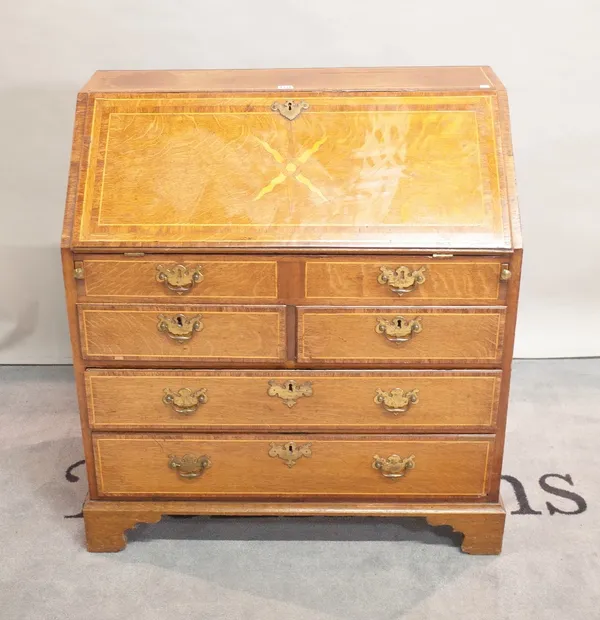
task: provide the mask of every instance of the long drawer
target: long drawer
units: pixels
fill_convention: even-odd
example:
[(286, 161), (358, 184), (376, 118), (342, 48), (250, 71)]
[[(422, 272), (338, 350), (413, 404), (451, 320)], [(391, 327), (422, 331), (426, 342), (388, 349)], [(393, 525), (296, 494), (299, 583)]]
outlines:
[(321, 496), (376, 497), (394, 499), (401, 497), (483, 497), (488, 493), (494, 438), (489, 435), (467, 436), (370, 436), (267, 435), (248, 437), (241, 436), (108, 434), (94, 434), (93, 441), (99, 495), (103, 497), (316, 497)]
[(303, 363), (371, 365), (375, 364), (400, 365), (434, 363), (458, 366), (496, 366), (500, 363), (502, 352), (506, 309), (502, 307), (408, 307), (400, 309), (361, 307), (299, 307), (298, 312), (298, 361)]
[(138, 360), (195, 361), (209, 362), (228, 361), (240, 363), (265, 362), (282, 362), (286, 357), (286, 345), (285, 308), (281, 306), (246, 306), (114, 305), (78, 304), (78, 311), (81, 336), (82, 358), (90, 360)]
[(85, 379), (90, 426), (97, 430), (220, 430), (360, 432), (458, 431), (485, 432), (495, 428), (501, 377), (501, 371), (287, 371), (191, 371), (87, 370)]

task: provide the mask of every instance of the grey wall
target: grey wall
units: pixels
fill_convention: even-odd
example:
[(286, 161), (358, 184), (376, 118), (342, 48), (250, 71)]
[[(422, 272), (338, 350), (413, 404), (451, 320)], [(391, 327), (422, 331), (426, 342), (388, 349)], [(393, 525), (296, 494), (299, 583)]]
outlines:
[(0, 357), (0, 363), (66, 363), (70, 356), (58, 251), (76, 92), (95, 69), (188, 68), (477, 64), (491, 64), (509, 89), (525, 243), (525, 268), (516, 355), (530, 357), (600, 355), (600, 266), (598, 168), (600, 162), (599, 43), (600, 4), (592, 0), (561, 2), (454, 0), (353, 2), (348, 0), (241, 2), (86, 0), (0, 0)]

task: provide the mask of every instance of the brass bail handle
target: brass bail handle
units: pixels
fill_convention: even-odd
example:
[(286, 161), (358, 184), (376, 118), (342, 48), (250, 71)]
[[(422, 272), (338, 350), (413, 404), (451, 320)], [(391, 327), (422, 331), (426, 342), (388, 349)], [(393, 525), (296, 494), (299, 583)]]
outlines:
[(201, 388), (197, 390), (193, 390), (189, 388), (182, 388), (176, 391), (165, 388), (162, 400), (165, 405), (169, 406), (177, 413), (183, 415), (190, 415), (196, 412), (200, 405), (205, 404), (208, 400), (206, 388)]
[(424, 266), (416, 270), (412, 270), (406, 266), (401, 266), (394, 270), (383, 265), (380, 269), (380, 273), (377, 279), (378, 283), (388, 286), (392, 292), (400, 296), (414, 291), (417, 286), (424, 283), (426, 279), (424, 273), (426, 269)]
[(203, 281), (204, 277), (201, 270), (203, 268), (199, 265), (192, 269), (180, 264), (170, 267), (161, 265), (156, 266), (156, 280), (165, 284), (167, 289), (181, 295), (182, 294), (190, 292), (195, 284)]
[(373, 402), (381, 405), (385, 411), (397, 416), (401, 413), (407, 412), (413, 404), (417, 404), (419, 400), (419, 389), (414, 389), (409, 391), (405, 391), (400, 388), (395, 388), (389, 391), (384, 391), (378, 387)]
[(387, 319), (379, 318), (375, 330), (378, 333), (383, 334), (386, 339), (393, 343), (401, 343), (409, 341), (413, 336), (413, 334), (417, 334), (422, 331), (421, 318), (407, 319), (403, 316), (399, 315), (391, 319)]
[(405, 458), (395, 454), (393, 454), (386, 458), (383, 458), (378, 455), (374, 455), (373, 458), (372, 467), (377, 470), (380, 471), (383, 477), (395, 479), (401, 478), (405, 476), (407, 472), (415, 467), (414, 455)]
[(169, 455), (168, 467), (177, 471), (179, 477), (186, 479), (192, 479), (201, 477), (205, 471), (213, 465), (210, 459), (207, 455), (197, 456), (191, 454), (187, 454), (180, 458), (174, 455)]
[(184, 314), (178, 314), (171, 316), (160, 314), (158, 316), (157, 330), (166, 333), (168, 337), (180, 344), (189, 341), (193, 337), (194, 333), (202, 330), (204, 326), (201, 320), (202, 314), (187, 318)]

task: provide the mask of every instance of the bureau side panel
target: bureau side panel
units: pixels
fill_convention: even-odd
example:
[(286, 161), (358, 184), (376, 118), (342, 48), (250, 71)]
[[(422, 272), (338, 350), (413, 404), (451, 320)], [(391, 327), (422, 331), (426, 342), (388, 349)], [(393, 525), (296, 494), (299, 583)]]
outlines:
[(515, 335), (522, 264), (522, 249), (516, 249), (510, 264), (511, 276), (507, 299), (508, 304), (506, 317), (505, 340), (502, 361), (503, 376), (499, 402), (497, 438), (490, 479), (491, 487), (491, 498), (493, 502), (499, 499), (501, 474), (505, 440), (506, 425), (509, 397)]
[(80, 93), (77, 98), (69, 171), (67, 192), (61, 242), (61, 247), (66, 248), (70, 247), (74, 216), (75, 212), (76, 204), (82, 200), (83, 187), (80, 186), (79, 179), (79, 175), (82, 159), (84, 155), (84, 133), (87, 114), (87, 106), (88, 98), (87, 94)]
[(91, 432), (88, 422), (88, 413), (84, 377), (85, 365), (81, 353), (80, 333), (76, 305), (76, 297), (73, 254), (64, 247), (61, 251), (66, 298), (66, 306), (70, 332), (75, 380), (78, 400), (84, 452), (90, 497), (93, 499), (97, 498), (96, 472), (94, 466), (93, 450), (91, 436)]

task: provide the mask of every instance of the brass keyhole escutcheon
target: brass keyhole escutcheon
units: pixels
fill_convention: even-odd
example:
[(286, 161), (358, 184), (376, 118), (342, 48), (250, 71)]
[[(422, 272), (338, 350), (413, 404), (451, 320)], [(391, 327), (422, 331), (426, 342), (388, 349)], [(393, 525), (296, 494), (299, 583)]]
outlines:
[(311, 443), (299, 445), (292, 441), (282, 444), (270, 443), (269, 456), (274, 458), (277, 457), (285, 461), (288, 468), (292, 468), (300, 458), (304, 457), (308, 458), (312, 456)]
[(168, 337), (180, 344), (190, 341), (195, 332), (201, 331), (204, 327), (201, 314), (189, 318), (182, 314), (171, 316), (159, 314), (158, 317), (157, 329), (162, 332), (166, 332)]
[(406, 342), (412, 338), (413, 334), (417, 334), (422, 331), (421, 318), (408, 319), (399, 315), (391, 319), (387, 319), (379, 318), (375, 330), (378, 334), (383, 334), (386, 339), (393, 343), (399, 343)]
[(303, 110), (307, 110), (309, 108), (309, 104), (303, 101), (297, 102), (290, 100), (288, 100), (283, 103), (279, 102), (274, 102), (271, 106), (271, 111), (278, 112), (288, 120), (291, 121), (298, 117)]
[(306, 382), (302, 384), (298, 384), (295, 380), (289, 380), (279, 383), (275, 380), (268, 381), (269, 386), (267, 393), (269, 396), (281, 398), (283, 404), (290, 408), (296, 405), (299, 398), (313, 396), (312, 382)]

